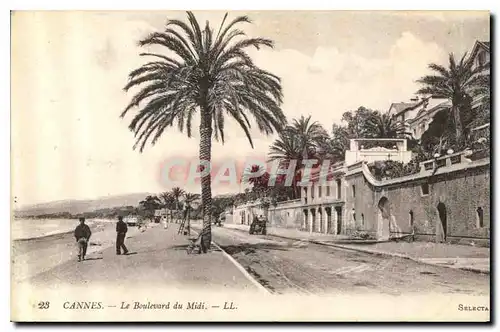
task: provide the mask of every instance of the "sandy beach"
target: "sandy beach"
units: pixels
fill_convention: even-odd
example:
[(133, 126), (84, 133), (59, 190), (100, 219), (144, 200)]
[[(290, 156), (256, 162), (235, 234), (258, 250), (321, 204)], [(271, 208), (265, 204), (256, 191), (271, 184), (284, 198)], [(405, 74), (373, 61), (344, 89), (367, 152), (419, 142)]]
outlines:
[[(73, 231), (65, 232), (62, 233), (28, 239), (12, 240), (11, 259), (12, 267), (11, 274), (13, 282), (20, 282), (28, 279), (38, 274), (49, 270), (72, 259), (76, 259), (77, 251)], [(116, 239), (115, 220), (100, 220), (93, 220), (90, 226), (92, 233), (87, 253), (87, 259), (93, 259), (99, 252), (114, 245)], [(127, 238), (132, 237), (139, 232), (137, 227), (129, 227)], [(77, 224), (75, 221), (75, 228)]]

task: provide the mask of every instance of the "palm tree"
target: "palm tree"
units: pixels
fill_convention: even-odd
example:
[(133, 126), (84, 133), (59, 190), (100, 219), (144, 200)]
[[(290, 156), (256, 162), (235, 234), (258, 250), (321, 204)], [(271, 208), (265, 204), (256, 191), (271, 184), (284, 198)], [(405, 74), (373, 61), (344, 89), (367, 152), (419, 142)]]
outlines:
[(317, 122), (311, 122), (311, 116), (306, 117), (302, 116), (298, 119), (294, 119), (291, 125), (286, 127), (284, 130), (270, 147), (270, 151), (268, 154), (268, 161), (279, 161), (282, 168), (287, 168), (292, 160), (296, 160), (295, 175), (292, 184), (294, 194), (294, 198), (300, 197), (300, 191), (296, 183), (300, 181), (300, 171), (304, 166), (302, 160), (318, 158), (319, 156), (318, 150), (322, 147), (322, 142), (329, 137), (322, 126)]
[[(291, 130), (285, 130), (280, 133), (278, 138), (271, 144), (269, 153), (268, 154), (268, 161), (274, 161), (278, 162), (280, 168), (287, 168), (294, 159), (296, 162), (294, 173), (296, 176), (303, 165), (302, 164), (302, 160), (304, 159), (302, 142), (294, 134)], [(292, 182), (292, 185), (294, 189), (294, 198), (300, 197), (300, 193), (298, 192), (296, 184), (297, 180), (295, 177)]]
[(331, 135), (320, 141), (320, 149), (324, 159), (328, 159), (335, 162), (342, 160), (343, 161), (345, 157), (345, 152), (350, 149), (350, 144), (349, 139), (353, 137), (349, 132), (348, 127), (336, 124), (333, 124), (332, 127)]
[(157, 196), (149, 195), (144, 199), (144, 200), (139, 202), (139, 206), (145, 211), (147, 217), (149, 217), (151, 221), (153, 221), (155, 212), (158, 209), (162, 206), (162, 204), (160, 200)]
[(187, 231), (189, 236), (190, 234), (190, 212), (193, 207), (194, 203), (196, 202), (200, 199), (200, 195), (198, 194), (188, 193), (184, 193), (183, 196), (185, 209), (185, 218), (187, 221)]
[(173, 221), (173, 213), (172, 211), (175, 206), (175, 204), (176, 202), (174, 197), (171, 192), (164, 192), (160, 194), (160, 198), (162, 199), (164, 208), (169, 210), (170, 212), (170, 221)]
[(319, 142), (321, 142), (324, 138), (328, 137), (328, 135), (322, 126), (317, 121), (313, 122), (311, 120), (311, 116), (306, 117), (302, 116), (298, 119), (294, 119), (292, 125), (288, 127), (291, 132), (299, 141), (301, 143), (304, 157), (307, 157), (312, 154), (317, 150)]
[(375, 112), (366, 122), (365, 125), (365, 129), (368, 137), (377, 138), (401, 138), (410, 134), (406, 133), (404, 125), (402, 123), (398, 123), (394, 117), (386, 113)]
[[(141, 55), (155, 57), (158, 61), (152, 61), (133, 71), (129, 75), (130, 81), (125, 87), (126, 91), (134, 87), (142, 87), (124, 111), (122, 117), (131, 109), (136, 107), (140, 109), (128, 126), (137, 136), (135, 147), (139, 147), (141, 152), (149, 141), (154, 145), (167, 127), (173, 126), (176, 121), (179, 131), (186, 132), (189, 138), (192, 134), (193, 117), (199, 112), (200, 130), (199, 157), (201, 161), (210, 163), (212, 138), (223, 143), (226, 117), (232, 118), (244, 131), (252, 147), (253, 143), (250, 132), (250, 117), (254, 119), (260, 132), (269, 135), (281, 130), (286, 123), (286, 119), (280, 107), (283, 95), (280, 78), (256, 66), (246, 51), (249, 47), (273, 47), (273, 41), (263, 38), (247, 38), (243, 31), (234, 27), (239, 24), (251, 22), (247, 16), (239, 16), (227, 24), (225, 15), (216, 34), (208, 22), (202, 30), (193, 13), (187, 12), (188, 22), (177, 20), (168, 20), (164, 31), (151, 34), (139, 42), (140, 46), (156, 45), (165, 47), (168, 53), (141, 53)], [(211, 179), (209, 172), (201, 178), (203, 217), (202, 246), (203, 252), (207, 252), (211, 242)]]
[(436, 98), (445, 98), (450, 100), (452, 105), (450, 109), (453, 118), (455, 129), (455, 138), (456, 142), (461, 141), (463, 137), (463, 131), (460, 113), (462, 109), (466, 108), (472, 94), (477, 90), (484, 78), (484, 72), (487, 67), (478, 67), (474, 68), (474, 58), (465, 53), (460, 60), (458, 65), (453, 54), (449, 54), (449, 64), (448, 68), (434, 63), (429, 64), (429, 68), (437, 74), (422, 77), (416, 81), (424, 86), (416, 92), (417, 94), (430, 95)]
[(491, 105), (491, 88), (490, 73), (481, 76), (478, 83), (474, 88), (471, 94), (471, 96), (473, 99), (472, 107), (475, 111), (475, 119), (471, 122), (470, 127), (475, 127), (487, 123), (491, 121), (490, 111)]
[(175, 206), (176, 210), (179, 210), (180, 202), (181, 197), (187, 193), (182, 189), (178, 187), (174, 187), (171, 191), (171, 194), (174, 199), (175, 203)]

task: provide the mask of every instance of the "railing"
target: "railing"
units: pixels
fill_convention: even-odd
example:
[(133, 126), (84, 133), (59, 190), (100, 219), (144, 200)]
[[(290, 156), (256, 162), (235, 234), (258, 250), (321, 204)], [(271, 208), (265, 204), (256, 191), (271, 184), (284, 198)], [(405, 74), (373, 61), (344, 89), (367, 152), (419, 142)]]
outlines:
[(432, 170), (432, 169), (446, 166), (450, 166), (456, 164), (462, 163), (463, 162), (467, 162), (467, 158), (465, 157), (463, 152), (459, 152), (459, 153), (452, 154), (439, 157), (435, 159), (433, 159), (426, 161), (420, 163), (420, 171), (422, 172)]
[(389, 160), (402, 162), (407, 163), (411, 161), (412, 155), (412, 151), (400, 151), (396, 150), (392, 151), (365, 151), (362, 150), (358, 151), (346, 151), (345, 158), (346, 165), (350, 165), (361, 161), (365, 161), (369, 163), (377, 161)]

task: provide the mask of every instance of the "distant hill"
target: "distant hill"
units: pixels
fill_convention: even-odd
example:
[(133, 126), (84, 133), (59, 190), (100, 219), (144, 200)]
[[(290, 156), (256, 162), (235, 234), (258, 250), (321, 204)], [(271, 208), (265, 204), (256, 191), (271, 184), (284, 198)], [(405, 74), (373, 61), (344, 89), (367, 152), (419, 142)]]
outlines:
[(73, 215), (88, 212), (92, 212), (96, 210), (110, 208), (125, 206), (137, 206), (141, 200), (151, 193), (135, 193), (133, 194), (107, 196), (94, 199), (80, 200), (65, 200), (43, 203), (22, 207), (14, 211), (14, 215), (17, 217), (22, 217), (43, 215), (61, 213), (67, 212)]

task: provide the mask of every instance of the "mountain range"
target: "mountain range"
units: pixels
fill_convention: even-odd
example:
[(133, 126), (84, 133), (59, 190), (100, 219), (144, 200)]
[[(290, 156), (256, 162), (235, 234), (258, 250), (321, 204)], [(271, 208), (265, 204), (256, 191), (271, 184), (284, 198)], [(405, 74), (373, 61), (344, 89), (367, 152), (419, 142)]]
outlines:
[(112, 208), (126, 206), (136, 206), (147, 196), (152, 194), (149, 193), (135, 193), (131, 194), (117, 195), (101, 197), (93, 199), (75, 200), (63, 200), (24, 206), (14, 210), (14, 216), (19, 217), (35, 216), (42, 215), (68, 212), (74, 215), (87, 212), (92, 212), (101, 209)]

